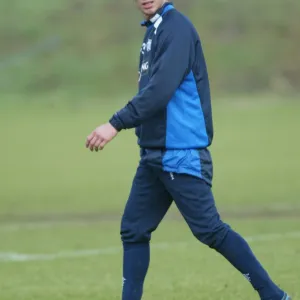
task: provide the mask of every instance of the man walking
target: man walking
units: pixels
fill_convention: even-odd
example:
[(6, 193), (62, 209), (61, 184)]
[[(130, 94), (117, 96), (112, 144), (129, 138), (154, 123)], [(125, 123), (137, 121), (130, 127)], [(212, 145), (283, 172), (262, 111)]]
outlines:
[(213, 128), (209, 80), (205, 61), (199, 36), (191, 22), (174, 8), (173, 4), (164, 0), (136, 0), (138, 6), (144, 15), (146, 20), (141, 24), (147, 29), (141, 50), (139, 69), (139, 92), (125, 107), (113, 115), (109, 122), (95, 129), (87, 138), (86, 146), (93, 151), (102, 150), (121, 130), (135, 128), (141, 150), (141, 159), (132, 186), (122, 219), (121, 230), (124, 252), (123, 275), (123, 300), (138, 300), (142, 298), (144, 282), (148, 268), (150, 255), (149, 244), (152, 232), (157, 228), (173, 201), (176, 205), (196, 238), (225, 257), (231, 264), (247, 278), (263, 300), (287, 300), (291, 298), (274, 283), (257, 259), (244, 239), (220, 219), (211, 189), (213, 173), (212, 160), (208, 149), (213, 139)]

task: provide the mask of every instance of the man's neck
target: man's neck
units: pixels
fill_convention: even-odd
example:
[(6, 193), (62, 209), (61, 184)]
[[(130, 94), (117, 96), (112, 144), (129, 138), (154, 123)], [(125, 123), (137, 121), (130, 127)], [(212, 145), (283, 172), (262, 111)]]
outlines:
[(146, 16), (145, 14), (145, 20), (150, 21), (157, 13), (166, 3), (171, 2), (169, 1), (165, 1), (162, 5), (153, 15), (149, 16)]

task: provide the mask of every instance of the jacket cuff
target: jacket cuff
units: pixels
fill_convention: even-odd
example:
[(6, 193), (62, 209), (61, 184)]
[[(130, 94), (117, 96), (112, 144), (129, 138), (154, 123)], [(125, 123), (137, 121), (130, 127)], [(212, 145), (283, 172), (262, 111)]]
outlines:
[(123, 129), (124, 129), (123, 123), (122, 122), (118, 116), (117, 115), (116, 113), (109, 121), (110, 124), (119, 132)]

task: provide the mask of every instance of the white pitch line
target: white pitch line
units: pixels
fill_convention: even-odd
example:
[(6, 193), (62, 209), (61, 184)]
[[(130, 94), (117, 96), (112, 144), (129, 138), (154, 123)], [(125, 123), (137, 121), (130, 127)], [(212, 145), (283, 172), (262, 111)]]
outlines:
[(22, 224), (20, 223), (0, 225), (0, 232), (13, 232), (26, 230), (30, 231), (31, 230), (43, 230), (50, 229), (63, 226), (64, 227), (75, 227), (73, 226), (79, 227), (83, 227), (91, 225), (92, 224), (99, 223), (101, 222), (94, 222), (96, 223), (91, 222), (77, 221), (71, 221), (67, 222), (61, 221), (53, 221), (49, 222), (33, 223), (30, 222)]
[[(51, 261), (59, 259), (64, 259), (79, 258), (96, 256), (103, 255), (113, 255), (121, 253), (122, 249), (121, 245), (118, 247), (111, 247), (99, 249), (82, 250), (78, 250), (48, 254), (24, 254), (20, 253), (6, 252), (0, 253), (0, 262), (18, 262), (41, 261)], [(284, 239), (300, 239), (300, 230), (295, 232), (280, 233), (264, 234), (245, 237), (248, 242), (273, 241)], [(189, 247), (198, 243), (194, 242), (166, 242), (164, 243), (156, 243), (151, 245), (151, 249), (164, 250), (176, 249)]]

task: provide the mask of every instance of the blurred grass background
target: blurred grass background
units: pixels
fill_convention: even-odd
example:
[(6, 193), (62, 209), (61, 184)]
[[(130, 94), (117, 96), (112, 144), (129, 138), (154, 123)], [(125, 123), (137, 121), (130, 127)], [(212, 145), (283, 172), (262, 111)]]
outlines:
[[(88, 96), (103, 95), (113, 97), (117, 95), (124, 96), (125, 91), (132, 95), (136, 88), (138, 55), (144, 31), (139, 25), (142, 16), (137, 13), (132, 0), (55, 0), (51, 1), (25, 0), (5, 0), (0, 2), (0, 86), (1, 94), (19, 93), (23, 94), (50, 93), (80, 95), (81, 99)], [(207, 60), (214, 95), (251, 92), (256, 91), (271, 91), (282, 94), (299, 92), (300, 71), (300, 58), (298, 54), (300, 45), (300, 2), (296, 0), (254, 0), (250, 1), (230, 0), (176, 0), (175, 5), (190, 17), (199, 31)]]
[[(112, 114), (130, 100), (137, 90), (137, 74), (139, 51), (144, 32), (139, 23), (143, 17), (135, 10), (134, 1), (120, 0), (55, 0), (51, 1), (25, 0), (4, 0), (0, 4), (0, 132), (3, 139), (0, 158), (1, 173), (0, 208), (2, 215), (49, 212), (110, 211), (122, 211), (138, 161), (138, 150), (133, 131), (123, 132), (103, 153), (89, 154), (84, 147), (85, 138), (97, 125), (108, 120)], [(215, 139), (212, 149), (215, 165), (215, 192), (220, 205), (267, 205), (281, 202), (297, 203), (299, 192), (298, 178), (300, 142), (297, 138), (299, 126), (300, 38), (300, 2), (296, 0), (268, 0), (260, 1), (220, 0), (182, 1), (176, 0), (175, 5), (192, 19), (201, 36), (209, 70), (212, 89), (215, 130)]]
[[(117, 99), (113, 104), (106, 106), (101, 104), (81, 107), (72, 107), (60, 104), (49, 106), (38, 103), (28, 105), (23, 102), (7, 105), (0, 115), (0, 135), (4, 138), (0, 157), (1, 169), (0, 210), (2, 215), (38, 213), (49, 213), (62, 212), (66, 213), (93, 212), (105, 213), (122, 212), (139, 158), (139, 152), (133, 130), (124, 131), (100, 153), (91, 153), (85, 147), (86, 135), (100, 123), (108, 120), (113, 110), (122, 104)], [(299, 204), (299, 164), (300, 142), (298, 138), (300, 102), (295, 99), (284, 101), (271, 97), (266, 96), (253, 98), (240, 97), (235, 100), (222, 100), (214, 102), (215, 130), (215, 139), (212, 149), (214, 164), (214, 189), (218, 203), (223, 207), (238, 207), (242, 210), (244, 205), (271, 209), (282, 204), (287, 207)]]

